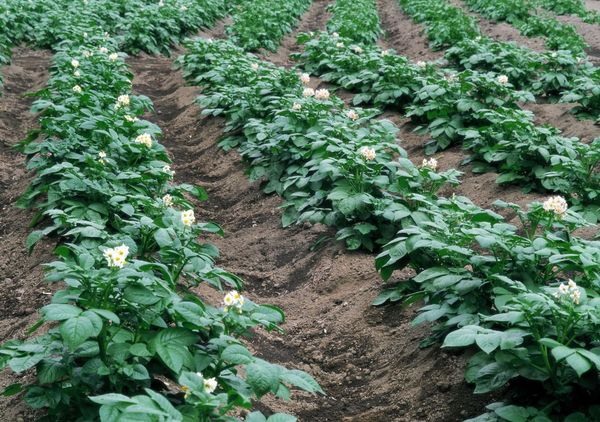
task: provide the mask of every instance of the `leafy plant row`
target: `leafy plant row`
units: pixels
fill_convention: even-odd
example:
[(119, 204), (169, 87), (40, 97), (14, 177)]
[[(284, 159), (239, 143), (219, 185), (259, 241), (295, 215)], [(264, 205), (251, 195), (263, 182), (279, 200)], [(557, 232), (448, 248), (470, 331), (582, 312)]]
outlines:
[(600, 14), (594, 10), (588, 10), (583, 0), (535, 0), (535, 4), (537, 7), (541, 7), (547, 10), (554, 12), (559, 15), (578, 15), (584, 22), (591, 23), (600, 23)]
[(248, 51), (254, 51), (262, 48), (272, 51), (276, 50), (284, 36), (293, 29), (299, 18), (308, 8), (313, 0), (255, 0), (257, 1), (241, 1), (232, 9), (233, 23), (226, 30), (231, 39)]
[[(398, 269), (410, 264), (419, 275), (383, 293), (376, 303), (404, 300), (407, 304), (421, 299), (427, 301), (415, 322), (435, 322), (434, 339), (444, 339), (445, 347), (474, 347), (480, 350), (470, 361), (467, 379), (476, 384), (477, 392), (501, 391), (509, 382), (515, 403), (495, 403), (480, 420), (525, 421), (557, 420), (581, 408), (587, 415), (576, 413), (568, 420), (593, 420), (599, 409), (586, 406), (594, 401), (600, 357), (596, 347), (597, 292), (600, 266), (599, 243), (574, 236), (573, 231), (589, 224), (570, 209), (562, 197), (554, 197), (525, 211), (512, 204), (498, 204), (512, 209), (523, 219), (519, 228), (506, 223), (499, 214), (477, 207), (464, 197), (440, 198), (435, 193), (445, 182), (456, 183), (457, 171), (436, 173), (437, 161), (428, 159), (416, 168), (393, 141), (394, 128), (389, 122), (371, 119), (374, 111), (344, 108), (340, 100), (325, 91), (314, 91), (301, 85), (305, 77), (260, 61), (228, 42), (197, 39), (187, 44), (188, 53), (180, 59), (187, 79), (203, 88), (199, 102), (207, 115), (223, 115), (229, 135), (220, 144), (227, 148), (237, 147), (250, 165), (250, 177), (265, 181), (265, 190), (285, 197), (283, 225), (302, 220), (338, 227), (338, 238), (345, 240), (350, 248), (373, 248), (393, 237), (377, 258), (377, 267), (386, 280)], [(571, 398), (574, 393), (582, 400), (576, 403)], [(535, 396), (521, 391), (539, 391)]]
[(358, 42), (367, 43), (374, 43), (382, 33), (379, 16), (376, 5), (375, 0), (338, 0), (327, 9), (333, 15), (327, 24), (327, 30), (331, 33), (337, 33), (343, 37), (347, 38), (351, 38)]
[(474, 155), (468, 160), (474, 164), (474, 171), (499, 171), (498, 183), (520, 183), (526, 188), (563, 193), (574, 204), (588, 206), (588, 217), (595, 222), (599, 203), (600, 183), (595, 167), (600, 159), (600, 140), (587, 145), (576, 138), (564, 138), (556, 128), (535, 126), (531, 113), (521, 110), (517, 102), (531, 99), (531, 93), (513, 90), (509, 77), (470, 71), (448, 74), (423, 62), (415, 64), (389, 50), (383, 50), (376, 46), (362, 45), (359, 51), (350, 39), (320, 33), (301, 35), (298, 40), (304, 44), (304, 51), (296, 56), (308, 72), (320, 75), (324, 80), (338, 84), (347, 89), (358, 93), (353, 100), (354, 104), (370, 103), (380, 107), (394, 107), (404, 112), (418, 125), (417, 129), (430, 135), (433, 140), (427, 145), (430, 153), (459, 142)]
[[(199, 239), (209, 233), (222, 233), (216, 224), (196, 222), (190, 195), (202, 200), (206, 194), (198, 186), (172, 184), (173, 172), (165, 149), (157, 142), (161, 128), (139, 117), (153, 108), (149, 98), (131, 95), (131, 76), (118, 49), (120, 40), (106, 36), (89, 21), (85, 40), (63, 41), (56, 49), (51, 77), (47, 88), (39, 92), (32, 110), (40, 113), (40, 129), (33, 131), (20, 146), (36, 176), (18, 204), (39, 210), (33, 223), (44, 222), (45, 228), (32, 232), (26, 242), (31, 249), (43, 236), (54, 235), (65, 241), (54, 250), (59, 260), (46, 265), (48, 282), (63, 284), (53, 296), (50, 304), (41, 308), (42, 319), (29, 330), (28, 336), (43, 327), (44, 333), (26, 340), (11, 340), (0, 346), (0, 365), (19, 373), (35, 369), (35, 378), (29, 385), (13, 384), (4, 390), (4, 396), (24, 392), (25, 401), (33, 408), (46, 410), (45, 421), (161, 421), (238, 420), (231, 413), (252, 408), (252, 401), (269, 393), (288, 399), (291, 386), (311, 392), (323, 392), (309, 374), (270, 363), (253, 355), (237, 338), (250, 335), (256, 326), (271, 330), (284, 320), (283, 312), (276, 307), (256, 304), (238, 293), (243, 284), (239, 278), (215, 266), (216, 247)], [(221, 305), (206, 303), (191, 290), (203, 282), (220, 290), (229, 289)], [(291, 415), (275, 414), (268, 421), (295, 421)], [(268, 420), (255, 411), (244, 420), (258, 422)]]
[(469, 69), (495, 72), (499, 75), (508, 75), (517, 89), (526, 89), (535, 94), (568, 103), (579, 103), (575, 110), (583, 117), (591, 117), (597, 119), (600, 114), (600, 71), (579, 54), (564, 50), (547, 53), (538, 53), (511, 42), (500, 42), (481, 35), (479, 27), (473, 18), (467, 15), (459, 8), (451, 5), (445, 0), (400, 0), (403, 9), (417, 22), (425, 25), (428, 38), (434, 48), (449, 48), (445, 57), (452, 65), (460, 69)]
[(547, 15), (543, 16), (536, 13), (536, 4), (529, 0), (508, 0), (496, 2), (489, 0), (465, 0), (465, 4), (473, 11), (481, 14), (487, 18), (496, 21), (505, 21), (515, 26), (524, 36), (531, 37), (541, 36), (545, 38), (546, 47), (552, 50), (569, 50), (578, 54), (581, 54), (587, 46), (582, 36), (578, 34), (574, 26), (559, 22), (556, 18)]
[(39, 0), (34, 2), (25, 0), (8, 0), (0, 3), (0, 66), (9, 62), (11, 46), (25, 43), (38, 48), (54, 48), (61, 40), (82, 37), (88, 32), (89, 22), (93, 22), (100, 28), (111, 28), (111, 33), (115, 34), (121, 50), (134, 54), (144, 51), (155, 54), (169, 54), (170, 47), (179, 42), (190, 33), (212, 24), (217, 19), (223, 17), (226, 12), (225, 2), (221, 0), (200, 0), (196, 1), (180, 0), (136, 0), (124, 2), (113, 0), (82, 0), (78, 1), (58, 0)]

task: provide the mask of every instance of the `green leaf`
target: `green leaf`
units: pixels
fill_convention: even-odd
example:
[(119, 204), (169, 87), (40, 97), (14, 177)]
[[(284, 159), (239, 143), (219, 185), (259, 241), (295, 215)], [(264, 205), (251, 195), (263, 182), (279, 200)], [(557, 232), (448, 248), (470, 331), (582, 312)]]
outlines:
[(82, 310), (76, 306), (64, 304), (50, 304), (41, 308), (41, 312), (44, 317), (45, 321), (60, 321), (69, 319), (75, 317), (79, 316), (82, 312)]
[(318, 392), (324, 394), (324, 392), (320, 386), (310, 375), (305, 372), (298, 370), (287, 370), (281, 375), (281, 379), (285, 382), (309, 392)]
[(64, 341), (70, 350), (74, 350), (87, 339), (92, 336), (95, 331), (94, 325), (92, 323), (89, 319), (83, 316), (77, 316), (62, 323), (59, 329)]
[(225, 348), (221, 354), (221, 359), (226, 362), (233, 364), (247, 364), (253, 362), (254, 358), (249, 350), (243, 346), (238, 344), (234, 344)]
[(246, 381), (252, 388), (258, 397), (260, 397), (269, 392), (275, 392), (279, 384), (279, 372), (276, 366), (262, 361), (258, 361), (251, 364), (246, 367)]
[(444, 340), (442, 347), (463, 347), (471, 345), (474, 343), (477, 335), (477, 331), (470, 326), (468, 326), (452, 332), (448, 334)]
[(34, 355), (29, 355), (22, 357), (18, 357), (10, 359), (8, 363), (10, 367), (14, 372), (19, 373), (27, 370), (31, 368), (40, 362), (44, 358), (44, 354), (32, 354)]

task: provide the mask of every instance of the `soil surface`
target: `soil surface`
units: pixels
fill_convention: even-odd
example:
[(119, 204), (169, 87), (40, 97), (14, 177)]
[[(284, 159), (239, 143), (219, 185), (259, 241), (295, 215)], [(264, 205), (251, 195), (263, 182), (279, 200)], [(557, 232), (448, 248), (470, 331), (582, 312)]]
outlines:
[[(289, 403), (267, 398), (258, 406), (267, 413), (280, 411), (294, 413), (301, 421), (419, 421), (442, 422), (458, 421), (480, 414), (495, 397), (474, 395), (463, 379), (467, 355), (444, 352), (438, 348), (421, 349), (418, 344), (429, 335), (428, 327), (411, 327), (418, 306), (403, 309), (397, 306), (377, 308), (370, 306), (383, 285), (373, 267), (373, 254), (351, 253), (333, 241), (324, 241), (318, 249), (311, 248), (320, 240), (335, 234), (323, 226), (281, 228), (281, 198), (262, 194), (260, 183), (249, 183), (241, 157), (234, 151), (225, 154), (217, 145), (225, 124), (221, 119), (203, 116), (194, 102), (199, 90), (186, 84), (179, 70), (172, 69), (173, 59), (143, 55), (128, 61), (135, 75), (134, 92), (151, 97), (157, 111), (147, 117), (163, 128), (163, 143), (173, 158), (176, 182), (196, 183), (208, 190), (209, 200), (197, 205), (197, 219), (218, 222), (226, 232), (224, 238), (210, 237), (221, 251), (220, 266), (245, 278), (247, 296), (255, 302), (276, 304), (285, 311), (287, 318), (282, 335), (260, 331), (247, 343), (258, 354), (271, 361), (310, 372), (326, 391), (325, 397), (295, 393)], [(4, 96), (0, 97), (0, 305), (0, 342), (19, 335), (37, 319), (36, 310), (48, 300), (50, 288), (43, 283), (40, 264), (52, 260), (50, 243), (42, 243), (30, 257), (23, 247), (31, 214), (12, 207), (29, 180), (21, 155), (8, 149), (36, 125), (36, 118), (27, 112), (32, 101), (21, 94), (44, 86), (50, 54), (17, 48), (13, 65), (3, 68), (6, 85)], [(400, 11), (396, 0), (377, 0), (385, 35), (379, 43), (415, 60), (435, 60), (443, 55), (430, 50), (421, 28)], [(475, 175), (459, 164), (468, 154), (456, 147), (437, 155), (442, 170), (455, 167), (466, 172), (462, 184), (453, 191), (468, 196), (479, 205), (490, 206), (497, 199), (525, 204), (542, 196), (522, 193), (518, 187), (498, 187), (494, 174)], [(261, 52), (262, 58), (287, 67), (294, 65), (288, 55), (299, 50), (294, 41), (299, 32), (323, 30), (328, 18), (325, 8), (331, 1), (314, 1), (295, 31), (284, 39), (278, 52)], [(562, 127), (569, 136), (580, 136), (587, 142), (600, 133), (590, 122), (580, 122), (568, 115), (568, 106), (534, 105), (538, 121)], [(400, 126), (399, 141), (416, 163), (424, 158), (423, 145), (429, 138), (415, 134), (409, 121), (399, 114), (389, 110), (382, 115)], [(0, 402), (0, 420), (34, 420), (19, 400), (3, 398)], [(219, 302), (221, 294), (205, 287), (196, 292), (208, 301)], [(225, 20), (201, 36), (223, 39)], [(16, 377), (6, 372), (0, 373), (0, 389), (15, 381)], [(499, 39), (514, 37), (510, 29), (493, 26)], [(396, 281), (411, 276), (408, 270), (396, 273)], [(338, 92), (348, 100), (350, 93)]]

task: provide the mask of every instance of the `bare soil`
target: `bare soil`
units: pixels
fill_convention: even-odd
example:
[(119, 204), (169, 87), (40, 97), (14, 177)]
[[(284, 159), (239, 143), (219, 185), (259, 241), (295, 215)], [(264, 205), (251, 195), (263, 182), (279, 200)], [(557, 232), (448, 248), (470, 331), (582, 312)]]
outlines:
[[(260, 184), (248, 182), (243, 161), (235, 151), (225, 153), (216, 145), (223, 132), (224, 123), (220, 118), (205, 117), (194, 103), (198, 93), (197, 88), (187, 86), (180, 71), (172, 69), (172, 59), (142, 55), (128, 61), (135, 74), (134, 92), (150, 96), (157, 112), (147, 117), (161, 126), (164, 132), (163, 143), (173, 158), (176, 181), (199, 184), (207, 189), (210, 199), (197, 207), (198, 219), (218, 222), (224, 229), (226, 236), (210, 238), (221, 250), (220, 266), (243, 277), (246, 282), (246, 294), (253, 302), (278, 304), (287, 314), (283, 335), (258, 331), (248, 344), (260, 355), (271, 361), (310, 372), (328, 393), (318, 397), (297, 393), (289, 403), (267, 398), (258, 406), (267, 413), (281, 411), (293, 413), (302, 421), (405, 421), (452, 422), (477, 415), (495, 398), (472, 395), (472, 389), (463, 379), (467, 355), (448, 353), (437, 348), (419, 349), (419, 342), (428, 336), (428, 326), (412, 327), (410, 323), (418, 307), (401, 308), (397, 306), (376, 308), (370, 305), (383, 286), (373, 266), (373, 254), (347, 252), (341, 245), (329, 240), (315, 250), (310, 249), (321, 239), (335, 235), (330, 229), (320, 226), (297, 226), (281, 229), (281, 198), (262, 194)], [(0, 342), (22, 334), (36, 319), (36, 309), (48, 301), (50, 289), (43, 284), (40, 264), (52, 260), (51, 244), (43, 243), (30, 257), (23, 247), (31, 214), (12, 207), (29, 180), (21, 155), (8, 149), (36, 125), (36, 118), (27, 112), (32, 101), (21, 94), (42, 87), (47, 77), (49, 53), (17, 49), (13, 65), (4, 68), (6, 91), (0, 102), (0, 301)], [(434, 60), (442, 55), (431, 51), (418, 26), (400, 12), (396, 0), (377, 0), (386, 34), (380, 44), (416, 60)], [(468, 196), (481, 206), (489, 206), (498, 198), (524, 204), (540, 196), (522, 193), (517, 187), (501, 188), (494, 183), (495, 174), (474, 175), (466, 167), (464, 181), (455, 191)], [(280, 65), (293, 66), (288, 54), (299, 50), (294, 41), (298, 32), (324, 29), (327, 18), (325, 7), (330, 1), (317, 0), (303, 17), (296, 31), (285, 39), (276, 53), (262, 52), (261, 57)], [(414, 133), (411, 124), (398, 113), (388, 111), (383, 115), (400, 125), (399, 141), (416, 163), (424, 157), (422, 145), (428, 138)], [(34, 420), (18, 399), (0, 399), (0, 420)], [(442, 169), (457, 167), (467, 155), (457, 147), (438, 155)], [(565, 129), (588, 140), (599, 133), (592, 127), (570, 119)], [(557, 124), (567, 117), (562, 108), (545, 106), (535, 110), (543, 115), (542, 120)], [(209, 301), (217, 302), (221, 295), (207, 288), (199, 288), (197, 293)], [(222, 39), (225, 22), (220, 22), (214, 29), (200, 35)], [(0, 388), (14, 382), (15, 376), (3, 371), (0, 375)], [(410, 276), (409, 270), (396, 273), (396, 281)]]

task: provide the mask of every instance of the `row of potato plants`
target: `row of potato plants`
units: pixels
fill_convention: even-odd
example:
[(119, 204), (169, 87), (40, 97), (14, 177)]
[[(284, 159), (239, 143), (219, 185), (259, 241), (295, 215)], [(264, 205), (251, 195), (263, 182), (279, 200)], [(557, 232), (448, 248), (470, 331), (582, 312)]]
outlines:
[(482, 35), (477, 22), (460, 8), (451, 5), (445, 0), (400, 0), (401, 7), (417, 22), (425, 26), (427, 35), (433, 48), (438, 49), (447, 48), (445, 57), (451, 65), (459, 69), (466, 69), (495, 72), (499, 75), (508, 75), (517, 89), (526, 89), (537, 96), (542, 96), (549, 100), (577, 104), (574, 110), (583, 117), (597, 119), (600, 115), (600, 70), (592, 65), (584, 55), (564, 49), (556, 51), (538, 53), (512, 42), (497, 41)]
[(540, 15), (536, 13), (536, 4), (528, 0), (509, 0), (495, 2), (490, 0), (465, 0), (465, 3), (470, 10), (494, 21), (505, 21), (516, 27), (526, 37), (543, 37), (547, 48), (553, 50), (569, 50), (576, 53), (583, 53), (584, 49), (588, 46), (581, 35), (577, 33), (576, 28), (572, 25), (561, 23), (555, 17), (547, 15)]
[[(31, 233), (26, 242), (30, 249), (44, 236), (54, 236), (64, 240), (55, 250), (59, 260), (46, 265), (48, 282), (64, 284), (55, 292), (50, 303), (41, 309), (42, 318), (28, 332), (28, 340), (9, 340), (0, 347), (0, 366), (21, 373), (35, 368), (35, 378), (29, 385), (14, 384), (4, 389), (4, 396), (24, 392), (24, 400), (33, 408), (47, 410), (42, 420), (54, 421), (99, 420), (103, 422), (124, 420), (159, 421), (238, 420), (240, 409), (252, 409), (253, 401), (269, 393), (287, 399), (291, 395), (290, 386), (312, 392), (323, 392), (314, 379), (302, 371), (290, 370), (254, 356), (238, 338), (249, 336), (258, 326), (271, 331), (285, 318), (281, 310), (273, 306), (257, 305), (237, 292), (243, 287), (240, 278), (215, 266), (218, 249), (200, 239), (210, 233), (223, 233), (215, 224), (196, 221), (190, 197), (205, 199), (205, 192), (197, 186), (172, 184), (173, 174), (165, 148), (157, 142), (161, 128), (139, 117), (153, 108), (148, 97), (131, 95), (132, 78), (118, 49), (122, 39), (108, 36), (88, 20), (85, 39), (79, 34), (57, 46), (48, 87), (38, 93), (32, 111), (40, 113), (40, 129), (32, 131), (19, 147), (28, 156), (28, 168), (37, 174), (18, 205), (37, 209), (34, 224), (45, 223), (45, 227)], [(219, 290), (228, 289), (221, 304), (208, 304), (191, 290), (203, 282)], [(244, 420), (256, 422), (268, 420), (261, 413), (251, 412)], [(268, 421), (295, 421), (293, 416), (275, 413)], [(31, 338), (32, 333), (43, 329), (43, 333)]]
[(329, 6), (328, 10), (332, 15), (327, 24), (327, 30), (331, 33), (336, 33), (347, 38), (352, 38), (359, 42), (368, 43), (375, 43), (383, 32), (382, 30), (375, 0), (338, 0)]
[[(386, 242), (375, 263), (384, 278), (389, 279), (395, 270), (410, 265), (418, 275), (383, 293), (376, 303), (402, 300), (409, 304), (422, 299), (426, 303), (415, 322), (435, 322), (435, 339), (444, 339), (444, 347), (475, 347), (481, 349), (470, 361), (467, 379), (476, 384), (477, 392), (503, 390), (509, 382), (514, 391), (515, 404), (496, 403), (479, 420), (554, 420), (582, 408), (592, 420), (599, 411), (585, 406), (598, 391), (596, 382), (600, 359), (595, 342), (598, 317), (597, 295), (600, 288), (600, 243), (576, 237), (574, 230), (589, 225), (558, 196), (525, 211), (512, 204), (503, 204), (521, 217), (521, 226), (508, 225), (499, 214), (477, 207), (464, 197), (441, 198), (435, 194), (442, 185), (458, 182), (456, 170), (438, 173), (436, 160), (426, 160), (418, 167), (412, 164), (395, 141), (395, 127), (385, 120), (373, 119), (376, 111), (347, 107), (328, 91), (308, 89), (309, 76), (263, 62), (227, 41), (197, 39), (186, 44), (188, 51), (180, 60), (186, 78), (203, 89), (199, 102), (205, 114), (225, 117), (227, 135), (220, 144), (227, 149), (237, 147), (249, 165), (250, 177), (264, 181), (265, 191), (279, 193), (284, 199), (283, 225), (304, 221), (334, 226), (350, 248), (364, 247), (370, 249)], [(527, 404), (546, 408), (521, 407), (524, 390), (533, 386), (540, 394), (527, 396)], [(573, 413), (569, 420), (586, 420), (584, 413)], [(576, 393), (583, 399), (575, 404), (570, 396)]]
[(324, 32), (316, 34), (302, 34), (298, 40), (305, 45), (303, 52), (295, 56), (309, 73), (318, 74), (324, 79), (357, 93), (352, 101), (356, 104), (368, 103), (380, 107), (394, 107), (409, 116), (422, 133), (428, 133), (432, 138), (427, 147), (431, 153), (459, 142), (473, 154), (469, 159), (475, 172), (498, 171), (497, 183), (518, 183), (528, 190), (534, 189), (560, 193), (568, 197), (571, 204), (579, 206), (591, 221), (597, 221), (600, 189), (600, 178), (594, 169), (600, 159), (600, 139), (586, 145), (578, 139), (561, 136), (559, 130), (548, 126), (535, 126), (532, 114), (519, 108), (518, 102), (531, 99), (531, 93), (514, 90), (508, 76), (467, 70), (456, 73), (447, 73), (426, 62), (411, 63), (404, 57), (374, 45), (355, 44), (353, 40)]
[(225, 29), (231, 39), (248, 51), (255, 51), (262, 48), (272, 51), (276, 50), (284, 36), (292, 30), (300, 17), (312, 4), (312, 0), (261, 0), (247, 1), (237, 1), (231, 11), (233, 23)]
[[(575, 237), (572, 231), (590, 224), (569, 209), (563, 197), (552, 197), (543, 204), (533, 204), (526, 212), (514, 204), (496, 203), (498, 207), (509, 208), (519, 217), (520, 226), (509, 225), (497, 214), (476, 207), (466, 200), (432, 198), (425, 201), (417, 190), (412, 196), (418, 198), (420, 217), (404, 224), (403, 228), (377, 257), (376, 266), (385, 280), (389, 280), (395, 270), (410, 266), (418, 275), (382, 293), (375, 304), (402, 300), (405, 305), (424, 300), (425, 304), (414, 323), (434, 322), (434, 336), (427, 343), (443, 338), (445, 347), (475, 347), (480, 350), (470, 361), (466, 376), (467, 381), (476, 384), (476, 393), (486, 393), (502, 389), (510, 382), (515, 389), (508, 397), (515, 404), (495, 403), (489, 406), (489, 412), (472, 420), (481, 421), (501, 421), (594, 420), (600, 418), (600, 407), (595, 406), (594, 396), (599, 386), (587, 380), (596, 380), (600, 361), (595, 338), (598, 304), (593, 298), (597, 295), (600, 257), (595, 250), (600, 244)], [(444, 97), (453, 82), (466, 86), (452, 98), (458, 104), (450, 110), (471, 113), (487, 108), (517, 110), (515, 93), (507, 89), (508, 78), (470, 72), (446, 75), (425, 63), (414, 65), (389, 51), (356, 44), (357, 38), (313, 34), (304, 37), (314, 40), (326, 36), (326, 46), (315, 41), (312, 64), (325, 67), (326, 75), (334, 74), (351, 88), (361, 88), (354, 101), (361, 102), (376, 98), (384, 105), (396, 95), (403, 95), (404, 104), (417, 97), (408, 114), (422, 107), (429, 113), (443, 109), (444, 102), (421, 103), (421, 98)], [(533, 397), (521, 395), (537, 383), (541, 383), (545, 390)], [(385, 80), (375, 79), (372, 73), (395, 65)], [(446, 132), (443, 122), (438, 121), (441, 127), (431, 126), (430, 131)], [(533, 142), (523, 133), (523, 141), (537, 146), (539, 135)], [(502, 137), (509, 139), (515, 133), (508, 127)], [(575, 404), (571, 402), (574, 394), (583, 399)], [(597, 160), (587, 170), (592, 173)], [(406, 85), (393, 85), (402, 80)], [(506, 146), (506, 153), (515, 147)], [(582, 296), (591, 299), (585, 304)], [(431, 121), (441, 116), (433, 114)]]
[(592, 24), (600, 24), (600, 12), (593, 10), (588, 10), (584, 1), (582, 0), (535, 0), (536, 6), (553, 12), (559, 15), (575, 15), (581, 18), (584, 22)]
[(88, 25), (91, 20), (100, 28), (111, 28), (111, 33), (116, 34), (121, 50), (133, 54), (143, 51), (155, 54), (169, 54), (170, 48), (192, 32), (212, 24), (226, 14), (225, 0), (136, 0), (124, 2), (113, 0), (81, 0), (77, 1), (59, 0), (38, 0), (34, 2), (26, 0), (8, 0), (0, 3), (0, 66), (9, 62), (12, 47), (24, 42), (33, 47), (51, 49), (65, 38), (72, 38), (76, 33), (82, 38), (88, 31)]

